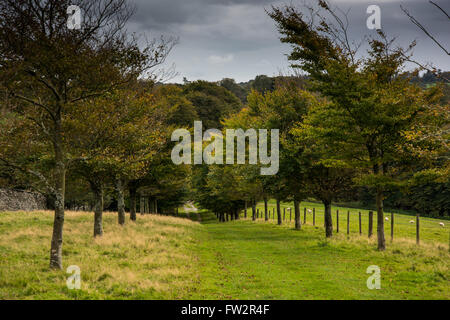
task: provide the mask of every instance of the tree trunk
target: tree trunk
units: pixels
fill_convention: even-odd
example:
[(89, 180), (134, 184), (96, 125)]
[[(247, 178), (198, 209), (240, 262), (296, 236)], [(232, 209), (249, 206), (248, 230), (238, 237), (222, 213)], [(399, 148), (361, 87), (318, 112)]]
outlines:
[(119, 225), (124, 225), (125, 223), (125, 207), (124, 200), (123, 183), (122, 179), (118, 178), (117, 180), (116, 178), (116, 188), (118, 207), (118, 221)]
[(100, 183), (96, 183), (90, 182), (91, 188), (94, 195), (94, 203), (95, 201), (94, 208), (94, 237), (101, 236), (103, 235), (102, 219), (103, 209), (103, 187)]
[(332, 237), (333, 230), (332, 221), (331, 202), (332, 201), (323, 201), (324, 207), (324, 211), (325, 211), (324, 215), (325, 225), (325, 229), (326, 237), (328, 238)]
[(304, 219), (303, 224), (306, 224), (307, 216), (307, 209), (305, 206), (304, 211)]
[(137, 189), (135, 186), (131, 186), (129, 187), (130, 199), (130, 220), (132, 221), (136, 221), (136, 203)]
[(139, 195), (140, 203), (140, 211), (141, 215), (144, 215), (145, 213), (145, 205), (144, 200), (145, 202), (143, 195), (141, 194)]
[(266, 197), (264, 197), (264, 203), (265, 217), (265, 221), (268, 221), (269, 220), (268, 213), (268, 201)]
[(144, 198), (144, 211), (147, 215), (148, 214), (150, 213), (149, 202), (149, 197), (147, 196), (145, 197)]
[(282, 223), (282, 217), (280, 204), (280, 200), (277, 199), (277, 211), (278, 225), (281, 225)]
[(65, 194), (65, 177), (66, 171), (64, 159), (61, 122), (60, 117), (58, 117), (55, 126), (56, 126), (53, 144), (55, 155), (55, 175), (56, 179), (55, 186), (55, 211), (52, 236), (50, 258), (50, 268), (57, 269), (62, 269), (62, 254), (63, 234), (64, 216)]
[(236, 208), (235, 211), (235, 220), (239, 220), (240, 218), (239, 211), (240, 210)]
[(383, 192), (380, 187), (377, 190), (376, 202), (377, 208), (377, 230), (378, 246), (378, 250), (383, 251), (384, 251), (386, 247), (385, 243), (384, 226), (384, 222), (383, 201)]
[(294, 203), (295, 219), (295, 228), (296, 230), (300, 230), (301, 229), (301, 225), (300, 208), (300, 202), (298, 200), (294, 199)]
[(245, 201), (244, 217), (245, 218), (247, 218), (247, 201)]
[(154, 208), (154, 203), (153, 198), (152, 200), (149, 196), (148, 201), (148, 212), (151, 214), (155, 213)]

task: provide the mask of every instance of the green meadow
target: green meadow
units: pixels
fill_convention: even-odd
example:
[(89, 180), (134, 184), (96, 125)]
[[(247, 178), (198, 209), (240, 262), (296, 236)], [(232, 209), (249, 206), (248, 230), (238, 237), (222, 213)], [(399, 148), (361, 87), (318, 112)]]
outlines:
[[(303, 208), (316, 208), (316, 226), (312, 225), (312, 213), (307, 213), (307, 220), (300, 231), (294, 230), (287, 210), (285, 222), (279, 227), (273, 219), (267, 222), (262, 220), (252, 221), (249, 217), (220, 224), (213, 214), (205, 211), (182, 213), (177, 217), (154, 215), (139, 215), (136, 223), (127, 222), (123, 227), (117, 225), (117, 213), (104, 213), (104, 237), (96, 239), (92, 237), (93, 213), (67, 212), (63, 252), (64, 271), (51, 271), (47, 266), (53, 216), (53, 212), (11, 213), (0, 213), (0, 299), (450, 299), (450, 256), (448, 244), (449, 228), (447, 220), (444, 227), (439, 225), (440, 220), (421, 218), (421, 242), (418, 247), (415, 242), (415, 225), (408, 222), (415, 217), (399, 214), (395, 214), (395, 235), (392, 244), (389, 237), (390, 221), (386, 221), (387, 250), (383, 252), (376, 251), (376, 237), (367, 238), (367, 211), (362, 210), (363, 234), (359, 235), (357, 210), (350, 209), (350, 235), (346, 234), (347, 208), (340, 208), (340, 231), (329, 240), (325, 240), (321, 205), (302, 202), (302, 224), (304, 219)], [(81, 290), (69, 290), (66, 285), (67, 277), (66, 268), (71, 265), (77, 265), (81, 271)], [(367, 286), (367, 268), (372, 265), (379, 266), (381, 273), (381, 288), (370, 290)], [(333, 224), (335, 217), (337, 208), (333, 208)], [(274, 202), (269, 202), (272, 211)], [(287, 208), (293, 204), (282, 204)]]

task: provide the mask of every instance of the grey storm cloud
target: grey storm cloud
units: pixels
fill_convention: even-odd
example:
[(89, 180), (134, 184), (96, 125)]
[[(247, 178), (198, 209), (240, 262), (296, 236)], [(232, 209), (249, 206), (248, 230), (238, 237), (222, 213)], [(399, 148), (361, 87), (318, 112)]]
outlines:
[[(289, 46), (281, 43), (273, 21), (267, 15), (265, 10), (270, 10), (271, 5), (278, 6), (291, 3), (300, 7), (305, 3), (315, 3), (315, 0), (285, 1), (261, 0), (132, 0), (137, 9), (129, 24), (129, 30), (138, 33), (144, 33), (148, 36), (171, 35), (179, 37), (180, 41), (168, 62), (174, 62), (180, 75), (176, 80), (179, 81), (185, 76), (191, 79), (219, 80), (224, 77), (231, 77), (241, 81), (246, 81), (260, 74), (274, 75), (287, 70), (289, 64), (285, 56), (290, 51)], [(357, 42), (365, 36), (375, 34), (374, 30), (367, 30), (366, 23), (368, 16), (366, 10), (369, 5), (378, 5), (381, 9), (381, 21), (383, 30), (391, 37), (397, 37), (399, 45), (408, 45), (412, 40), (417, 40), (418, 44), (415, 50), (415, 58), (423, 62), (431, 62), (442, 69), (450, 70), (450, 62), (447, 55), (410, 22), (408, 18), (400, 9), (400, 4), (417, 18), (443, 44), (450, 46), (449, 20), (436, 8), (424, 0), (333, 0), (331, 4), (347, 11), (350, 23), (349, 32), (351, 38)], [(450, 13), (450, 0), (435, 0), (434, 1)]]

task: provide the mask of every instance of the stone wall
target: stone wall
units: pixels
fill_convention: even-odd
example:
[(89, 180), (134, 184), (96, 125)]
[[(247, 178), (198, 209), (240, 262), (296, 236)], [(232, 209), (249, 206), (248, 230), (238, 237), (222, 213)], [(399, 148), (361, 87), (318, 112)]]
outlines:
[(0, 189), (0, 211), (25, 211), (44, 210), (47, 208), (47, 204), (46, 197), (38, 193), (23, 191), (12, 190), (4, 189)]

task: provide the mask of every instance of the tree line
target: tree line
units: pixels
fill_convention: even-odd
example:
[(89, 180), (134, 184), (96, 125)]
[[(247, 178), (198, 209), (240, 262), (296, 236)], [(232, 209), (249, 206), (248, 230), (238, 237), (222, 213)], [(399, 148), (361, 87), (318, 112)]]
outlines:
[[(448, 115), (448, 101), (443, 100), (444, 85), (436, 80), (431, 86), (416, 85), (415, 74), (402, 72), (409, 50), (400, 48), (382, 32), (368, 41), (369, 49), (360, 58), (346, 40), (346, 29), (339, 23), (340, 19), (326, 2), (320, 1), (320, 9), (330, 17), (314, 25), (301, 10), (291, 6), (273, 8), (267, 12), (275, 22), (283, 41), (292, 45), (291, 61), (304, 75), (274, 77), (260, 76), (246, 84), (238, 84), (230, 78), (215, 83), (185, 80), (184, 84), (163, 84), (160, 79), (166, 74), (157, 71), (176, 44), (178, 39), (160, 37), (142, 44), (141, 39), (126, 32), (125, 25), (135, 10), (126, 0), (45, 1), (41, 2), (4, 0), (0, 4), (0, 159), (0, 183), (5, 186), (38, 190), (48, 196), (55, 213), (50, 253), (50, 267), (62, 269), (62, 254), (64, 213), (66, 208), (87, 207), (94, 210), (93, 236), (103, 235), (102, 213), (106, 206), (118, 211), (118, 224), (125, 225), (127, 210), (131, 221), (137, 220), (138, 196), (144, 195), (157, 202), (158, 212), (171, 213), (188, 200), (194, 200), (200, 207), (213, 211), (223, 221), (227, 215), (237, 218), (242, 209), (251, 207), (255, 218), (256, 203), (261, 200), (266, 202), (271, 198), (277, 199), (278, 221), (281, 225), (280, 201), (294, 201), (295, 229), (301, 229), (300, 202), (312, 197), (322, 202), (325, 209), (326, 237), (332, 236), (331, 202), (348, 200), (362, 200), (376, 204), (378, 220), (378, 249), (384, 250), (383, 209), (387, 195), (400, 192), (410, 199), (423, 198), (410, 206), (423, 210), (429, 210), (426, 194), (439, 198), (439, 215), (448, 215)], [(195, 120), (201, 120), (205, 129), (280, 129), (280, 170), (275, 176), (260, 176), (260, 165), (173, 165), (170, 156), (173, 146), (170, 137), (174, 129), (183, 128), (191, 130)], [(80, 6), (85, 16), (83, 28), (79, 31), (66, 29), (67, 8), (71, 3)]]
[[(272, 90), (261, 93), (254, 90), (249, 94), (246, 107), (239, 113), (223, 121), (226, 128), (255, 128), (280, 129), (281, 140), (280, 153), (280, 170), (277, 175), (268, 177), (260, 176), (256, 168), (248, 165), (230, 167), (221, 165), (194, 168), (194, 198), (204, 207), (217, 213), (222, 221), (224, 213), (239, 218), (235, 213), (250, 204), (255, 218), (255, 203), (262, 199), (265, 203), (265, 214), (267, 218), (267, 200), (274, 197), (277, 202), (278, 223), (281, 223), (280, 201), (290, 200), (294, 201), (295, 229), (301, 229), (299, 203), (309, 197), (322, 201), (325, 211), (325, 231), (327, 238), (332, 236), (331, 203), (366, 191), (376, 206), (378, 250), (384, 250), (386, 246), (384, 231), (384, 203), (388, 192), (402, 191), (404, 195), (419, 198), (430, 185), (441, 189), (435, 196), (442, 199), (448, 193), (449, 173), (448, 149), (449, 103), (442, 99), (447, 83), (437, 83), (428, 87), (417, 85), (417, 73), (403, 72), (415, 43), (406, 48), (400, 47), (381, 30), (374, 36), (368, 38), (366, 53), (357, 52), (361, 46), (350, 43), (347, 32), (348, 26), (344, 16), (325, 1), (318, 1), (318, 7), (302, 10), (291, 5), (270, 8), (268, 15), (274, 20), (283, 42), (291, 45), (292, 51), (289, 57), (293, 67), (308, 75), (305, 87), (289, 81)], [(440, 200), (445, 205), (439, 211), (439, 215), (448, 215), (447, 200)], [(427, 202), (419, 201), (418, 209), (425, 213), (432, 209), (422, 205)], [(317, 12), (318, 21), (314, 21), (307, 12)]]

